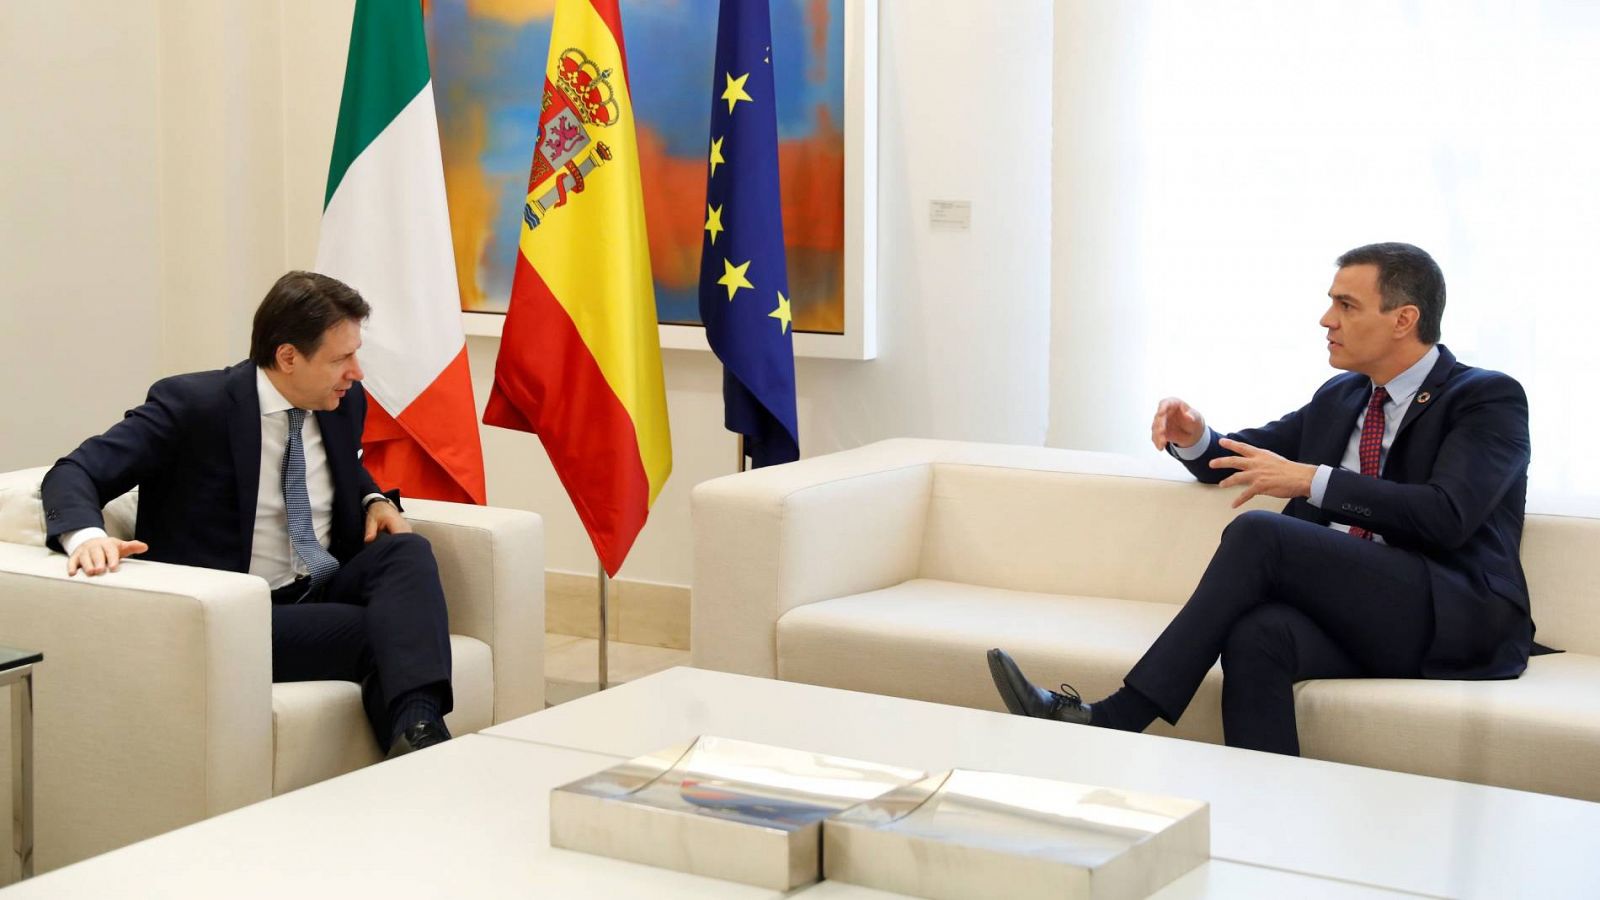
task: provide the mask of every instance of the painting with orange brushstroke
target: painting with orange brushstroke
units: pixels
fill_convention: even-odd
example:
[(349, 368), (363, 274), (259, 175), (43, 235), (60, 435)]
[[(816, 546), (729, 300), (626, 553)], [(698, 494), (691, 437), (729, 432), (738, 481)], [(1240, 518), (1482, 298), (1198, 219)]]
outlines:
[[(504, 313), (508, 304), (555, 0), (429, 0), (424, 7), (463, 310)], [(718, 0), (621, 0), (641, 158), (640, 162), (659, 320), (667, 324), (699, 324), (697, 282), (703, 224)], [(795, 331), (840, 335), (844, 324), (844, 258), (843, 25), (845, 0), (771, 0), (784, 226)]]

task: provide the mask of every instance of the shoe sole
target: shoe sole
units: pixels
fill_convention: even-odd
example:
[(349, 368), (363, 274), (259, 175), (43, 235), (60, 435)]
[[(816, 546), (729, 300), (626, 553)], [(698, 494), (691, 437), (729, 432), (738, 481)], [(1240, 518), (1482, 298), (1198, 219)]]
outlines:
[(1011, 685), (1009, 676), (1002, 662), (998, 650), (990, 650), (987, 655), (988, 665), (992, 679), (1007, 709), (1011, 714), (1024, 716), (1028, 715)]

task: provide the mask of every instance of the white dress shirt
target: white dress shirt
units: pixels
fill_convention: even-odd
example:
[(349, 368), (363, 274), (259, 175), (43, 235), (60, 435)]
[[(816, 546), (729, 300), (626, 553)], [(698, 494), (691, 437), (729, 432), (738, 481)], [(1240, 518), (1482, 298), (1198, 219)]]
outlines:
[[(287, 584), (298, 576), (309, 574), (307, 567), (293, 551), (288, 534), (286, 511), (282, 495), (281, 471), (288, 433), (288, 411), (292, 406), (274, 386), (263, 370), (256, 368), (256, 386), (260, 411), (261, 445), (259, 477), (249, 573), (263, 578), (273, 590)], [(316, 539), (326, 548), (331, 538), (333, 490), (331, 471), (317, 418), (313, 415), (306, 415), (302, 428), (302, 441), (306, 464), (306, 481)], [(85, 541), (107, 535), (102, 528), (90, 527), (63, 534), (60, 542), (68, 557)], [(382, 494), (370, 494), (366, 500), (384, 499)]]
[[(1390, 396), (1384, 407), (1385, 425), (1381, 443), (1379, 469), (1380, 474), (1408, 407), (1439, 358), (1439, 348), (1435, 345), (1417, 362), (1384, 385)], [(1360, 446), (1367, 413), (1364, 405), (1348, 441), (1339, 468), (1360, 474)], [(1308, 500), (1313, 506), (1321, 507), (1333, 468), (1327, 465), (1318, 465)], [(1183, 460), (1192, 460), (1201, 456), (1212, 443), (1213, 432), (1208, 428), (1202, 439), (1189, 447), (1174, 446), (1175, 453)], [(1329, 526), (1337, 530), (1348, 532), (1351, 526), (1335, 522)], [(1372, 540), (1382, 543), (1382, 537), (1374, 533)]]
[[(281, 470), (288, 434), (288, 411), (292, 406), (273, 385), (262, 369), (256, 370), (258, 400), (260, 406), (261, 446), (259, 478), (249, 573), (266, 579), (270, 588), (276, 589), (310, 572), (291, 547), (283, 498)], [(306, 465), (306, 486), (310, 501), (313, 528), (318, 541), (325, 549), (330, 545), (333, 491), (331, 472), (316, 416), (308, 413), (302, 425), (302, 442)]]

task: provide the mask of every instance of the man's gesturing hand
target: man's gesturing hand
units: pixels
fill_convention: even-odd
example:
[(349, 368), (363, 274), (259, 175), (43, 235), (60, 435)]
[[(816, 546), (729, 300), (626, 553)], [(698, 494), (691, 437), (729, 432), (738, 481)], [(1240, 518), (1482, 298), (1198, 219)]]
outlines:
[(389, 502), (375, 500), (367, 506), (364, 541), (371, 544), (380, 532), (399, 534), (412, 532), (412, 528), (397, 508)]
[(1234, 500), (1231, 507), (1236, 508), (1258, 494), (1284, 499), (1309, 496), (1317, 467), (1292, 461), (1269, 451), (1226, 438), (1220, 440), (1219, 445), (1237, 455), (1213, 459), (1209, 465), (1213, 468), (1223, 468), (1239, 470), (1220, 483), (1222, 487), (1241, 486), (1245, 489)]
[(1165, 451), (1170, 442), (1180, 447), (1190, 447), (1203, 438), (1207, 432), (1203, 416), (1182, 400), (1173, 396), (1160, 401), (1153, 420), (1151, 434), (1152, 442), (1157, 450)]
[(139, 541), (126, 541), (110, 537), (100, 537), (84, 541), (70, 557), (68, 565), (69, 577), (81, 570), (87, 575), (94, 576), (118, 570), (122, 558), (148, 551), (148, 545)]

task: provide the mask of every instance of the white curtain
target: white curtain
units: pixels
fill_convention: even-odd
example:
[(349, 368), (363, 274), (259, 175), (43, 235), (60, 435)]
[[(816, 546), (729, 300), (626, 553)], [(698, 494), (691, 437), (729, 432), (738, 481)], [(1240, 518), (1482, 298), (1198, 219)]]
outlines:
[(1594, 286), (1600, 249), (1600, 4), (1538, 2), (1202, 3), (1072, 1), (1057, 7), (1054, 279), (1051, 444), (1133, 452), (1141, 447), (1156, 400), (1171, 393), (1192, 401), (1221, 430), (1256, 425), (1298, 406), (1329, 376), (1319, 324), (1338, 253), (1369, 241), (1402, 240), (1424, 247), (1441, 263), (1449, 287), (1443, 340), (1465, 363), (1508, 371), (1526, 387), (1531, 400), (1533, 509), (1587, 508), (1600, 493), (1600, 420), (1588, 398), (1600, 385), (1600, 302)]

